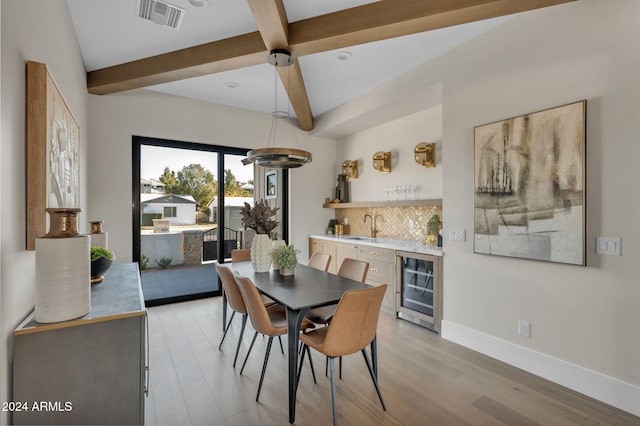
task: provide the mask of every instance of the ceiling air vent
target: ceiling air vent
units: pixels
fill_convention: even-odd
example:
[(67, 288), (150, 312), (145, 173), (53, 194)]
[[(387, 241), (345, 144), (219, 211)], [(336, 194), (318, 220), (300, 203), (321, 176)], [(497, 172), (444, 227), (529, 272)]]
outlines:
[(157, 0), (138, 0), (138, 17), (151, 22), (167, 27), (178, 30), (184, 16), (185, 10), (172, 4)]

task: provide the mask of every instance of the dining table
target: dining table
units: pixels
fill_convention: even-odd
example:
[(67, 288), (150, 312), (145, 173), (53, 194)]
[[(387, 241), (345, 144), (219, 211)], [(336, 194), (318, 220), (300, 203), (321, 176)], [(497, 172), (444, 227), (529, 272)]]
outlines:
[[(296, 266), (294, 275), (283, 276), (276, 270), (271, 269), (267, 272), (255, 272), (250, 262), (234, 262), (229, 265), (236, 275), (250, 278), (259, 291), (282, 305), (286, 308), (288, 344), (288, 388), (289, 422), (293, 423), (295, 419), (295, 408), (297, 384), (298, 338), (302, 321), (309, 309), (334, 304), (338, 302), (346, 291), (358, 289), (371, 288), (367, 284), (326, 272), (301, 264)], [(377, 377), (377, 359), (376, 338), (371, 344), (371, 353), (374, 373)]]

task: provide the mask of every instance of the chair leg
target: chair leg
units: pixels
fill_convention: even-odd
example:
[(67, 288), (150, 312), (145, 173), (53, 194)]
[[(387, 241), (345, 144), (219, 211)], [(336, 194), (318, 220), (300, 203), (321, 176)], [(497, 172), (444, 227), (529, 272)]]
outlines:
[(255, 332), (253, 338), (246, 356), (240, 371), (240, 375), (242, 375), (244, 369), (247, 362), (249, 356), (254, 345), (256, 339), (258, 335), (258, 332)]
[(380, 391), (376, 375), (374, 373), (370, 362), (365, 350), (364, 349), (360, 352), (362, 352), (364, 358), (374, 385), (380, 401), (382, 406), (383, 410), (386, 411), (386, 406)]
[(284, 352), (281, 336), (278, 336), (278, 339), (281, 350), (281, 352), (284, 356)]
[(336, 397), (335, 382), (335, 378), (334, 357), (328, 357), (328, 361), (330, 369), (331, 392), (332, 398), (333, 421), (333, 425), (335, 426), (337, 425), (336, 416)]
[(264, 360), (263, 365), (262, 371), (260, 379), (257, 393), (256, 398), (256, 403), (259, 399), (260, 394), (263, 381), (267, 366), (273, 340), (273, 336), (270, 336), (268, 342)]
[(248, 314), (243, 314), (242, 319), (242, 324), (236, 350), (233, 364), (233, 368), (237, 367), (236, 366), (237, 359), (239, 354), (240, 347), (247, 322)]
[(314, 366), (309, 347), (305, 345), (305, 347), (309, 360), (311, 370), (313, 378), (314, 384), (318, 384), (317, 383)]
[(232, 321), (236, 312), (232, 310), (232, 314), (228, 322), (227, 323), (225, 330), (224, 328), (224, 333), (220, 343), (219, 346), (219, 350), (220, 350), (229, 329)]
[(301, 372), (303, 366), (305, 354), (305, 349), (306, 345), (302, 344), (301, 343), (300, 356), (300, 360), (298, 369), (297, 373), (296, 386), (296, 393), (297, 391), (297, 386), (299, 385)]
[(342, 380), (342, 356), (340, 356), (339, 359), (339, 379)]
[(305, 353), (307, 354), (309, 358), (310, 366), (314, 382), (314, 384), (318, 384), (317, 383), (314, 366), (313, 367), (313, 362), (311, 357), (310, 350), (308, 346), (303, 344), (301, 351), (301, 356), (297, 374), (296, 388), (296, 390), (300, 380), (301, 371), (303, 366), (304, 361)]

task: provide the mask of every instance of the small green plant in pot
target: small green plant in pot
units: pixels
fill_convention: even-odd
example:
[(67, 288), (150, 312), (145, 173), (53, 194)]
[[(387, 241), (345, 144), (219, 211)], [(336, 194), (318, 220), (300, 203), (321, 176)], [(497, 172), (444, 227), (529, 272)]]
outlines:
[(277, 249), (276, 255), (275, 257), (276, 261), (276, 265), (279, 269), (281, 275), (293, 275), (295, 267), (297, 264), (297, 254), (299, 251), (292, 245), (287, 245)]
[(97, 246), (92, 246), (90, 249), (91, 277), (91, 283), (93, 284), (102, 282), (104, 278), (103, 274), (110, 268), (115, 258), (113, 252), (107, 249)]

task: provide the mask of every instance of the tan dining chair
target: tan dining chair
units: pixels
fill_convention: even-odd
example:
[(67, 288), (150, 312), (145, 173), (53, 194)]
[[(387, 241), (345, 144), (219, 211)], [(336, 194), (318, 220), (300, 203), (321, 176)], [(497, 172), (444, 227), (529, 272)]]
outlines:
[[(268, 308), (262, 303), (259, 292), (253, 283), (250, 278), (235, 275), (236, 281), (244, 299), (252, 325), (255, 331), (253, 338), (240, 372), (242, 374), (258, 334), (269, 336), (256, 398), (258, 402), (262, 385), (267, 366), (273, 340), (273, 337), (282, 335), (287, 333), (287, 326), (286, 311), (284, 307), (280, 305), (276, 305)], [(303, 319), (300, 328), (303, 331), (314, 326), (312, 323)], [(315, 384), (316, 380), (312, 362), (310, 364)]]
[[(223, 336), (219, 345), (220, 350), (236, 313), (242, 314), (242, 322), (241, 329), (234, 357), (233, 367), (235, 368), (248, 316), (248, 311), (232, 270), (225, 266), (217, 263), (215, 265), (217, 273), (220, 278), (227, 298), (227, 302), (232, 309), (232, 313), (224, 331)], [(265, 306), (275, 306), (275, 303), (270, 298), (268, 302), (262, 301)], [(280, 344), (282, 353), (284, 353), (281, 339)]]
[[(366, 349), (376, 336), (377, 326), (382, 303), (387, 286), (381, 285), (366, 289), (352, 290), (345, 292), (338, 305), (334, 315), (328, 327), (322, 327), (300, 335), (300, 339), (305, 348), (311, 347), (329, 358), (333, 415), (333, 424), (336, 425), (336, 402), (334, 358), (354, 354), (359, 351), (362, 353), (383, 409), (386, 411), (386, 406), (379, 388), (377, 378), (373, 371)], [(304, 361), (304, 355), (300, 361), (300, 370)]]
[[(251, 261), (251, 249), (232, 249), (231, 256), (232, 262), (240, 262)], [(262, 298), (265, 305), (268, 306), (275, 304), (276, 302), (267, 296), (261, 295)]]
[[(365, 261), (349, 258), (345, 258), (341, 264), (337, 275), (364, 283), (366, 280), (369, 268), (369, 263)], [(329, 324), (334, 314), (338, 304), (336, 304), (310, 309), (305, 317), (316, 324), (325, 325)], [(339, 378), (342, 379), (342, 357), (339, 360)], [(325, 375), (327, 375), (328, 365), (328, 358), (325, 367)]]
[(318, 252), (314, 252), (309, 259), (308, 266), (317, 269), (321, 270), (325, 272), (328, 270), (330, 263), (331, 259), (331, 255)]
[(232, 262), (236, 262), (249, 261), (251, 260), (251, 250), (249, 249), (233, 249), (231, 253)]
[[(365, 261), (349, 258), (345, 258), (342, 263), (337, 274), (340, 276), (365, 283), (369, 267), (369, 263)], [(337, 306), (336, 304), (312, 309), (307, 313), (306, 317), (314, 323), (324, 325), (329, 324)]]

